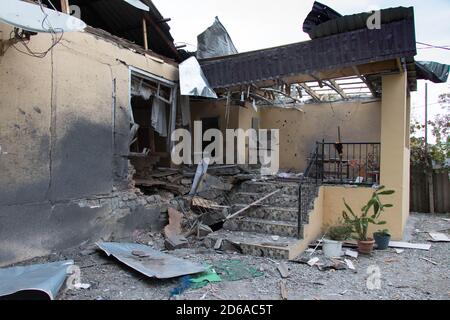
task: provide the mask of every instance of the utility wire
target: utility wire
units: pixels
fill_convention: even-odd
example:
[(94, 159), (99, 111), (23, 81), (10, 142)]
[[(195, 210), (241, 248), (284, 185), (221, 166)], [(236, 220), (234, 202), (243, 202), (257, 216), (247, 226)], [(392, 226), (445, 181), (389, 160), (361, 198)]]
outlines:
[(423, 45), (427, 47), (428, 48), (419, 48), (422, 49), (437, 49), (450, 50), (450, 47), (446, 46), (437, 46), (421, 42), (417, 42), (417, 44)]

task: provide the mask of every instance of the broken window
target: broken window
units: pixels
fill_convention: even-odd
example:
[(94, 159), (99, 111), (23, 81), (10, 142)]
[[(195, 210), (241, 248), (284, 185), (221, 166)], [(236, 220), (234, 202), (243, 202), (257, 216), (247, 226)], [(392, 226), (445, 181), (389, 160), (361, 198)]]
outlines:
[(132, 165), (135, 167), (137, 178), (146, 179), (154, 166), (171, 166), (170, 153), (171, 143), (170, 139), (171, 133), (174, 129), (173, 119), (176, 119), (176, 90), (175, 84), (168, 81), (147, 75), (143, 75), (133, 72), (131, 76), (130, 109), (130, 156)]

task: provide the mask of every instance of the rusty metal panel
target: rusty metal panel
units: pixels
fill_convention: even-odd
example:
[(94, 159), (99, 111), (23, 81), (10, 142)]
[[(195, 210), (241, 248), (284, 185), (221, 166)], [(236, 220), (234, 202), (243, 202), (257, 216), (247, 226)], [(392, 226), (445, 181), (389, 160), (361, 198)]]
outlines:
[(244, 85), (266, 80), (272, 80), (284, 77), (302, 74), (310, 74), (321, 71), (335, 70), (341, 68), (405, 57), (412, 57), (416, 55), (416, 47), (414, 23), (412, 18), (383, 25), (380, 30), (362, 29), (304, 42), (284, 46), (201, 61), (202, 68), (212, 87), (217, 89), (240, 85)]
[[(167, 279), (176, 277), (204, 272), (206, 268), (200, 264), (178, 258), (161, 252), (144, 245), (127, 243), (100, 243), (96, 245), (109, 256), (113, 256), (120, 261), (125, 264), (143, 274), (149, 277), (154, 277), (160, 279)], [(142, 252), (139, 256), (132, 254), (135, 252)]]

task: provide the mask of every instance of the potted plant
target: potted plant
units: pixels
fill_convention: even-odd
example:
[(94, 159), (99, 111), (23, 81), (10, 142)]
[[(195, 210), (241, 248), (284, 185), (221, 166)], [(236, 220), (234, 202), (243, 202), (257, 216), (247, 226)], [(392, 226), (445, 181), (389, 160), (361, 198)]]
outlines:
[(325, 237), (323, 241), (323, 245), (322, 249), (325, 256), (331, 258), (338, 257), (342, 256), (342, 250), (343, 242), (351, 237), (352, 231), (351, 227), (340, 222), (339, 225), (329, 227)]
[(385, 225), (386, 221), (379, 221), (380, 216), (385, 210), (385, 208), (390, 208), (394, 206), (391, 204), (383, 204), (380, 197), (394, 194), (396, 192), (392, 190), (385, 190), (385, 186), (381, 186), (378, 190), (374, 192), (371, 198), (365, 206), (361, 210), (360, 214), (358, 216), (344, 199), (344, 204), (347, 210), (347, 211), (343, 210), (343, 218), (346, 224), (352, 228), (352, 233), (357, 236), (355, 238), (358, 242), (358, 251), (364, 254), (368, 254), (372, 253), (375, 242), (375, 240), (368, 237), (369, 224), (380, 225)]
[(380, 250), (386, 250), (389, 246), (389, 245), (391, 237), (389, 230), (384, 229), (386, 230), (379, 230), (378, 232), (374, 233), (374, 239), (377, 245), (377, 249)]

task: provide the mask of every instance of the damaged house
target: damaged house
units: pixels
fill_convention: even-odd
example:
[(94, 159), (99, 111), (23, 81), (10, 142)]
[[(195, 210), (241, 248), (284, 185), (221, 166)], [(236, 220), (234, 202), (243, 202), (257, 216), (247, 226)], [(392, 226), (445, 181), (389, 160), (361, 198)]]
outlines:
[[(417, 80), (431, 75), (416, 70), (414, 58), (416, 51), (414, 13), (412, 8), (383, 9), (381, 28), (367, 29), (368, 13), (344, 16), (316, 4), (305, 22), (304, 28), (312, 40), (279, 47), (243, 53), (238, 52), (218, 19), (199, 39), (198, 66), (192, 54), (180, 50), (174, 44), (167, 21), (150, 1), (102, 0), (64, 0), (55, 2), (55, 10), (68, 13), (71, 5), (80, 7), (82, 21), (87, 25), (82, 32), (26, 32), (0, 21), (0, 87), (2, 115), (0, 119), (0, 266), (99, 240), (126, 239), (136, 230), (161, 230), (167, 223), (168, 200), (144, 190), (160, 186), (152, 178), (157, 168), (168, 168), (159, 176), (169, 176), (178, 169), (171, 162), (171, 134), (177, 127), (192, 130), (195, 121), (203, 121), (202, 134), (209, 129), (279, 129), (280, 166), (283, 174), (261, 178), (249, 166), (244, 173), (231, 167), (228, 181), (239, 182), (238, 187), (214, 205), (207, 199), (196, 207), (228, 209), (222, 224), (208, 223), (216, 231), (206, 236), (205, 244), (219, 250), (224, 242), (239, 246), (242, 253), (291, 259), (295, 258), (323, 233), (325, 226), (335, 223), (342, 213), (344, 197), (352, 206), (361, 207), (373, 192), (373, 185), (384, 185), (397, 192), (389, 198), (394, 207), (385, 214), (394, 239), (401, 239), (409, 213), (409, 137), (410, 93), (416, 90)], [(214, 90), (190, 91), (192, 79), (182, 72), (185, 65), (198, 69), (197, 75)], [(160, 185), (180, 196), (188, 195), (196, 167), (190, 169), (190, 181), (179, 177), (180, 184)], [(51, 8), (50, 1), (42, 1), (42, 6)]]
[[(168, 165), (170, 144), (167, 138), (173, 128), (176, 115), (178, 88), (178, 53), (166, 21), (150, 1), (132, 1), (114, 0), (94, 1), (42, 1), (42, 6), (69, 13), (67, 4), (80, 8), (82, 21), (88, 25), (83, 32), (49, 32), (29, 33), (0, 22), (0, 40), (2, 44), (0, 56), (0, 90), (2, 115), (0, 119), (0, 266), (103, 238), (122, 238), (137, 229), (161, 230), (160, 213), (167, 209), (156, 195), (148, 197), (137, 194), (134, 188), (132, 162), (139, 171), (143, 162)], [(39, 8), (38, 4), (28, 4)]]

